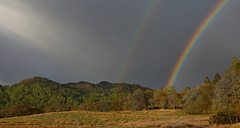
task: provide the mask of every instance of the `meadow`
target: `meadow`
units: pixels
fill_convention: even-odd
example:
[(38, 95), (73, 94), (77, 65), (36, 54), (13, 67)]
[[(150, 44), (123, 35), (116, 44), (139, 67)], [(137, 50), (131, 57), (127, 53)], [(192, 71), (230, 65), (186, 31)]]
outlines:
[(148, 127), (187, 127), (209, 127), (209, 115), (186, 115), (183, 111), (173, 110), (147, 110), (143, 111), (129, 111), (107, 112), (101, 112), (79, 111), (59, 112), (39, 114), (35, 115), (18, 117), (4, 118), (0, 119), (0, 127), (9, 128), (17, 127), (32, 128), (48, 127), (53, 128), (65, 127), (67, 128), (90, 127)]

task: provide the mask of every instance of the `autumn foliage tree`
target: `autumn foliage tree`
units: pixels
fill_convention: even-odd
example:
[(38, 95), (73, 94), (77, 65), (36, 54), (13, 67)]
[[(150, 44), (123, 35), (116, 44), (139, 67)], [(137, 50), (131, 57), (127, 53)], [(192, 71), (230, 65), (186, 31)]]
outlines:
[(239, 59), (235, 56), (231, 58), (234, 60), (230, 62), (232, 63), (232, 64), (230, 69), (233, 70), (240, 70), (240, 60), (237, 60)]
[(145, 99), (144, 96), (144, 92), (140, 89), (137, 90), (133, 93), (132, 98), (133, 109), (137, 111), (141, 110), (146, 109)]
[[(197, 86), (197, 88), (193, 88), (186, 92), (181, 101), (182, 105), (184, 109), (187, 113), (192, 114), (199, 113), (199, 108), (201, 107), (197, 107), (200, 105), (197, 104), (199, 100), (200, 89), (200, 86)], [(198, 101), (197, 99), (198, 98)]]
[(150, 100), (153, 96), (153, 90), (148, 89), (144, 91), (144, 97), (146, 109), (149, 109), (151, 104), (150, 101)]
[(218, 81), (215, 86), (215, 93), (214, 91), (215, 96), (213, 100), (213, 114), (212, 121), (215, 123), (234, 123), (239, 122), (240, 112), (240, 87), (240, 61), (235, 57), (233, 57), (232, 65), (231, 66), (230, 70), (225, 71), (222, 76), (221, 80)]
[(163, 108), (164, 103), (167, 95), (164, 93), (163, 89), (159, 88), (159, 89), (153, 91), (153, 95), (151, 99), (150, 97), (149, 103), (150, 101), (150, 109), (158, 109)]
[(180, 94), (177, 92), (175, 86), (171, 86), (170, 90), (169, 88), (168, 96), (167, 101), (168, 99), (167, 108), (172, 109), (180, 108), (181, 104), (180, 100), (181, 102), (181, 99)]
[(104, 81), (96, 84), (85, 82), (62, 84), (40, 77), (35, 77), (31, 79), (27, 79), (11, 86), (4, 86), (0, 85), (0, 117), (6, 117), (27, 115), (45, 112), (53, 112), (74, 110), (103, 111), (115, 111), (130, 110), (139, 111), (149, 109), (171, 109), (182, 108), (187, 114), (213, 114), (210, 121), (213, 123), (236, 123), (240, 122), (240, 61), (234, 56), (231, 62), (231, 67), (220, 76), (219, 73), (215, 74), (213, 81), (206, 77), (203, 83), (198, 85), (194, 88), (187, 87), (179, 94), (174, 85), (168, 85), (163, 88), (160, 88), (156, 90), (152, 90), (148, 88), (142, 87), (140, 85), (120, 83), (115, 84)]
[(187, 86), (188, 87), (184, 87), (186, 88), (181, 92), (181, 97), (183, 97), (186, 93), (186, 92), (190, 90), (191, 88)]

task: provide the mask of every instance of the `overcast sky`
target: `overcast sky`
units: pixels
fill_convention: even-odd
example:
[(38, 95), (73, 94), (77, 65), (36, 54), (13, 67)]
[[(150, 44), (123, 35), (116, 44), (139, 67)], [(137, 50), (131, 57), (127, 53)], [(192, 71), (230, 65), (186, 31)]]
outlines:
[[(220, 0), (158, 0), (154, 1), (150, 0), (20, 0), (16, 1), (4, 0), (0, 0), (0, 84), (14, 84), (24, 79), (36, 76), (46, 77), (50, 79), (61, 83), (85, 81), (96, 83), (101, 81), (134, 83), (155, 89), (165, 86), (172, 70), (184, 48), (198, 27)], [(240, 14), (240, 0), (231, 0), (215, 18), (210, 24), (192, 50), (182, 68), (179, 74), (175, 84), (178, 90), (181, 90), (187, 86), (193, 87), (203, 82), (207, 75), (211, 80), (217, 72), (221, 74), (229, 68), (232, 55), (240, 58)], [(139, 27), (142, 27), (136, 47), (133, 56), (129, 62), (129, 67), (123, 79), (119, 80), (120, 74), (128, 53), (132, 40), (138, 31)]]

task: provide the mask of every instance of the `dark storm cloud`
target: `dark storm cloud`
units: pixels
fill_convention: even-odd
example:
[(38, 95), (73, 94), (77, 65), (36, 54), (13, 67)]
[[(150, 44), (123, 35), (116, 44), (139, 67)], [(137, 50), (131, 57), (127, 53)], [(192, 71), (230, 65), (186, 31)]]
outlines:
[[(126, 48), (133, 33), (134, 25), (137, 24), (138, 20), (144, 12), (143, 8), (146, 6), (147, 1), (139, 1), (138, 6), (133, 3), (127, 4), (124, 2), (118, 2), (104, 1), (100, 2), (96, 1), (30, 1), (13, 2), (3, 1), (3, 11), (7, 13), (8, 22), (2, 22), (2, 27), (7, 30), (29, 40), (29, 44), (39, 48), (40, 47), (43, 52), (48, 52), (48, 55), (55, 59), (57, 58), (57, 62), (48, 62), (52, 65), (56, 64), (61, 65), (59, 69), (54, 66), (50, 67), (57, 72), (54, 76), (46, 75), (51, 77), (55, 76), (58, 81), (84, 80), (95, 81), (105, 80), (114, 81), (116, 75), (121, 64), (122, 53), (126, 53)], [(36, 70), (44, 71), (44, 69), (48, 75), (49, 70), (36, 65)], [(12, 18), (14, 21), (14, 29), (9, 22)], [(20, 68), (22, 71), (24, 77), (25, 68)], [(59, 80), (59, 70), (62, 70), (61, 76)], [(21, 26), (25, 24), (31, 22), (31, 25)], [(43, 57), (38, 61), (45, 61)], [(10, 73), (13, 78), (15, 74)], [(21, 21), (18, 25), (19, 19)], [(23, 45), (24, 43), (19, 42)], [(40, 73), (39, 75), (44, 75)]]
[[(217, 72), (221, 74), (230, 67), (232, 58), (234, 56), (240, 57), (239, 49), (240, 45), (239, 41), (240, 39), (239, 32), (240, 34), (240, 26), (239, 24), (240, 20), (240, 16), (236, 13), (240, 11), (239, 5), (240, 7), (240, 1), (235, 0), (231, 0), (229, 3), (212, 22), (209, 26), (196, 45), (188, 58), (188, 59), (184, 66), (181, 74), (177, 82), (181, 86), (188, 84), (188, 86), (194, 86), (194, 84), (201, 84), (204, 80), (207, 75), (212, 80), (214, 76)], [(195, 78), (198, 77), (198, 79)]]
[[(0, 0), (0, 35), (1, 39), (0, 48), (0, 58), (2, 63), (0, 66), (0, 82), (10, 84), (17, 82), (22, 79), (37, 76), (44, 76), (59, 82), (80, 81), (98, 82), (102, 80), (106, 80), (112, 82), (116, 82), (132, 38), (135, 34), (138, 26), (151, 1), (147, 0), (120, 0), (116, 1), (108, 0), (46, 0), (24, 0), (16, 1)], [(208, 14), (219, 1), (215, 0), (210, 1), (208, 0), (195, 1), (189, 0), (165, 0), (159, 4), (150, 18), (146, 20), (145, 28), (142, 33), (138, 47), (130, 66), (125, 82), (135, 83), (154, 88), (164, 87), (172, 69), (185, 46), (197, 28)], [(232, 0), (221, 12), (211, 24), (202, 37), (193, 49), (181, 71), (176, 83), (177, 88), (181, 90), (186, 86), (195, 86), (195, 84), (201, 83), (206, 75), (212, 76), (216, 72), (222, 73), (226, 68), (233, 55), (238, 56), (239, 36), (239, 17), (238, 15), (240, 3), (236, 0)]]

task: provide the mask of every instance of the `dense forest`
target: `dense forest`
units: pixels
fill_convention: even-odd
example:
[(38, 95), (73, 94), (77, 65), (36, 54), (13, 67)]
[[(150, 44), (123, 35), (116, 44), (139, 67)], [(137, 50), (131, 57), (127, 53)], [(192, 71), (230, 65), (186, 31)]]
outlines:
[(230, 68), (224, 72), (221, 76), (217, 73), (212, 81), (207, 77), (205, 79), (202, 84), (197, 85), (195, 88), (186, 87), (182, 92), (178, 93), (173, 85), (168, 85), (162, 88), (155, 90), (138, 85), (122, 83), (112, 83), (104, 81), (97, 84), (94, 84), (87, 82), (61, 84), (42, 77), (36, 77), (24, 80), (16, 84), (9, 86), (0, 86), (0, 117), (6, 117), (26, 115), (48, 112), (68, 111), (73, 110), (104, 111), (113, 111), (132, 110), (137, 111), (153, 109), (181, 109), (189, 114), (211, 114), (210, 122), (213, 123), (223, 124), (228, 123), (238, 123), (240, 119), (240, 61), (234, 56)]
[(80, 109), (89, 110), (103, 111), (118, 110), (122, 110), (122, 103), (125, 98), (136, 90), (138, 89), (142, 90), (146, 90), (150, 88), (140, 87), (142, 86), (138, 85), (121, 83), (115, 84), (104, 81), (96, 84), (85, 82), (62, 84), (52, 81), (46, 78), (38, 77), (33, 78), (24, 80), (18, 83), (11, 86), (0, 86), (0, 108), (3, 109), (15, 105), (26, 105), (37, 108), (41, 108), (44, 112), (61, 111)]

